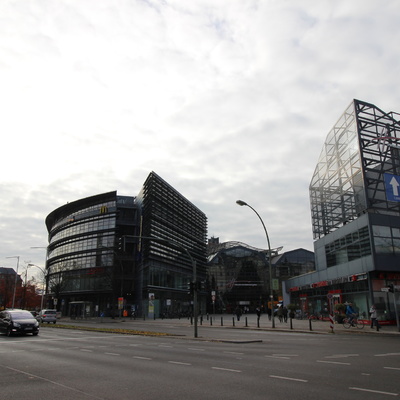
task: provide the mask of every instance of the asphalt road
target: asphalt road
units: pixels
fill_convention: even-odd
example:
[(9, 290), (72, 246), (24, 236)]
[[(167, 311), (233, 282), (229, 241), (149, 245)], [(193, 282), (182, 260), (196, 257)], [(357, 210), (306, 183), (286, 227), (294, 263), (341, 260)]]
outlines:
[[(329, 335), (275, 331), (250, 332), (252, 340), (248, 342), (249, 330), (235, 330), (235, 339), (217, 340), (196, 339), (186, 336), (175, 337), (127, 335), (59, 329), (44, 326), (37, 337), (12, 337), (0, 336), (0, 400), (41, 399), (74, 400), (95, 399), (109, 400), (120, 399), (217, 399), (307, 399), (382, 399), (400, 396), (400, 355), (399, 336), (389, 335)], [(236, 335), (242, 336), (242, 341), (238, 340)]]

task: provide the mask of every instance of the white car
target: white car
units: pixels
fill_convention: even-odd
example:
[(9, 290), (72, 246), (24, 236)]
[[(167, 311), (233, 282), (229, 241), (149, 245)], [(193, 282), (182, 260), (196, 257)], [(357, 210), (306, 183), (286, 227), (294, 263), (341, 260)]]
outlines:
[(37, 318), (39, 322), (45, 322), (49, 323), (51, 322), (55, 324), (57, 319), (57, 311), (54, 309), (44, 309), (46, 310), (41, 310)]

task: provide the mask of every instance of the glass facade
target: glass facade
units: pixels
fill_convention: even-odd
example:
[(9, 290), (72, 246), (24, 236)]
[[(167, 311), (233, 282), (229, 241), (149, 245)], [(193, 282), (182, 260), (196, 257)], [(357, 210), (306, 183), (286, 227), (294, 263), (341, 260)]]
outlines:
[[(118, 247), (125, 234), (134, 232), (137, 224), (137, 212), (135, 213), (134, 198), (118, 197), (115, 191), (72, 202), (53, 211), (46, 219), (46, 223), (49, 234), (47, 269), (47, 291), (53, 299), (52, 307), (57, 308), (64, 314), (92, 315), (97, 311), (109, 315), (116, 312), (118, 295), (132, 301), (130, 294), (133, 290), (133, 250), (128, 253), (123, 249)], [(77, 306), (84, 304), (84, 308)]]
[(382, 292), (382, 288), (390, 284), (398, 285), (400, 281), (400, 200), (398, 188), (400, 184), (400, 131), (399, 114), (392, 112), (386, 113), (372, 104), (354, 99), (327, 136), (309, 187), (312, 224), (316, 262), (316, 272), (303, 277), (291, 279), (286, 283), (291, 299), (301, 305), (303, 312), (310, 309), (322, 311), (327, 301), (327, 296), (337, 302), (357, 302), (360, 314), (368, 317), (369, 306), (375, 302), (382, 321), (393, 318), (393, 298)]
[[(268, 250), (255, 248), (240, 242), (226, 242), (220, 244), (215, 237), (209, 240), (208, 251), (207, 286), (211, 292), (215, 293), (214, 305), (210, 300), (208, 304), (208, 312), (232, 312), (238, 307), (253, 313), (258, 306), (265, 312), (269, 305), (270, 287), (270, 281), (268, 255)], [(281, 281), (289, 276), (294, 276), (314, 270), (314, 253), (303, 249), (299, 249), (279, 254), (281, 248), (271, 249), (272, 255), (272, 273), (274, 297), (276, 302), (282, 299)]]
[[(142, 298), (147, 299), (143, 303), (143, 312), (153, 315), (178, 315), (187, 314), (192, 312), (191, 296), (188, 292), (189, 285), (194, 279), (194, 262), (196, 266), (197, 281), (205, 281), (207, 225), (207, 217), (200, 210), (154, 172), (152, 172), (146, 180), (141, 191), (137, 197), (137, 202), (140, 206), (142, 214), (141, 235), (144, 239), (139, 243), (142, 256), (142, 261), (140, 266), (141, 278), (140, 278)], [(199, 311), (204, 312), (204, 295), (199, 294)], [(159, 240), (151, 240), (145, 238), (156, 238)], [(152, 297), (151, 305), (148, 297)]]

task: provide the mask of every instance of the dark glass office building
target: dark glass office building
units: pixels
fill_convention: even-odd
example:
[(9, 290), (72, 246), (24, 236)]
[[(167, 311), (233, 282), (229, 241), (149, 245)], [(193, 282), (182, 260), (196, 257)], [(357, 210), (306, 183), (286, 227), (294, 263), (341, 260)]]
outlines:
[(393, 294), (386, 291), (388, 287), (400, 285), (400, 133), (399, 114), (392, 112), (385, 112), (372, 104), (354, 99), (327, 136), (310, 184), (310, 200), (316, 262), (316, 269), (314, 273), (291, 279), (285, 283), (292, 302), (297, 302), (304, 311), (318, 312), (337, 303), (352, 302), (363, 316), (367, 317), (369, 308), (373, 304), (377, 305), (380, 321), (393, 321), (395, 317), (395, 303)]
[(138, 197), (118, 195), (116, 191), (97, 195), (65, 204), (48, 215), (45, 222), (49, 233), (47, 268), (47, 297), (48, 305), (58, 309), (65, 315), (80, 317), (85, 316), (115, 316), (134, 311), (139, 315), (159, 316), (163, 312), (177, 313), (190, 311), (191, 301), (188, 291), (188, 284), (193, 278), (193, 265), (195, 260), (200, 280), (204, 275), (206, 252), (207, 219), (205, 215), (156, 174), (152, 172), (147, 179)]

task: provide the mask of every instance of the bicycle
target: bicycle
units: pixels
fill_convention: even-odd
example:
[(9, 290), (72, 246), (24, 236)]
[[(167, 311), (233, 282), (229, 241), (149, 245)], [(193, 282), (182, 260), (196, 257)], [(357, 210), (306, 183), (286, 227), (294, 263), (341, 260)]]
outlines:
[(344, 328), (348, 329), (352, 327), (352, 326), (357, 328), (358, 329), (363, 329), (365, 324), (364, 323), (363, 321), (358, 320), (358, 318), (356, 315), (353, 319), (352, 323), (350, 322), (350, 318), (348, 317), (344, 318), (343, 322), (342, 324)]

